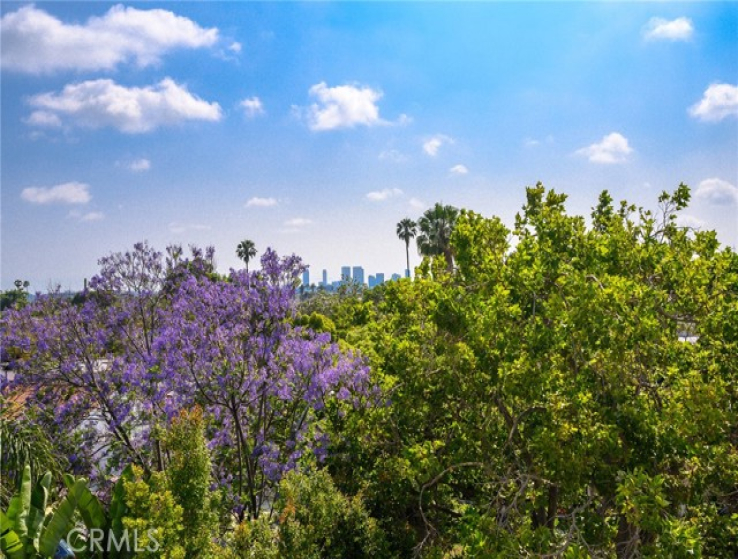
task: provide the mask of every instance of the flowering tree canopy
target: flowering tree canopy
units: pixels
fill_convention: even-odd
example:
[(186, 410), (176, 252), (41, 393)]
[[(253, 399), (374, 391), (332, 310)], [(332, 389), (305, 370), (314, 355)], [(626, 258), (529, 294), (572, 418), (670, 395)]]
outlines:
[(53, 293), (41, 297), (22, 309), (9, 311), (2, 319), (3, 336), (14, 357), (18, 373), (11, 389), (22, 390), (33, 403), (34, 420), (76, 434), (79, 439), (73, 458), (84, 471), (96, 464), (108, 470), (129, 459), (148, 469), (161, 468), (161, 450), (156, 430), (184, 409), (199, 404), (210, 414), (210, 445), (219, 466), (218, 478), (227, 486), (239, 510), (256, 517), (271, 494), (272, 485), (308, 451), (322, 458), (328, 440), (320, 425), (326, 406), (360, 405), (370, 392), (368, 367), (360, 356), (339, 350), (327, 335), (294, 326), (294, 288), (303, 266), (296, 256), (281, 258), (272, 250), (265, 251), (260, 272), (232, 271), (226, 279), (213, 275), (213, 251), (193, 249), (191, 258), (183, 259), (181, 247), (169, 247), (164, 255), (141, 242), (133, 251), (102, 258), (100, 271), (80, 300), (66, 300)]

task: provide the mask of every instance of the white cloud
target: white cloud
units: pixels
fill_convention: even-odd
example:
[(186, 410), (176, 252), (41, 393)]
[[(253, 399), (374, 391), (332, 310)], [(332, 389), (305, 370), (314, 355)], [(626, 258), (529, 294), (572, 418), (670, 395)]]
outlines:
[(89, 192), (89, 185), (77, 182), (69, 182), (50, 187), (29, 187), (24, 189), (21, 193), (21, 198), (26, 201), (36, 204), (50, 204), (54, 203), (73, 204), (86, 204), (91, 200), (91, 196)]
[(373, 126), (387, 123), (379, 117), (379, 109), (376, 103), (382, 96), (382, 92), (371, 88), (352, 85), (343, 85), (329, 88), (324, 81), (311, 87), (308, 93), (319, 101), (309, 108), (307, 117), (309, 126), (312, 130), (319, 131), (331, 130), (341, 128), (351, 128), (358, 125)]
[(252, 197), (246, 202), (246, 207), (271, 207), (275, 206), (279, 203), (275, 198), (269, 197), (268, 198), (262, 197)]
[(540, 145), (544, 142), (547, 144), (554, 144), (554, 136), (550, 134), (545, 137), (544, 141), (534, 138), (528, 137), (523, 140), (523, 146), (527, 148), (532, 148), (536, 147)]
[(206, 231), (211, 229), (211, 227), (207, 225), (197, 224), (184, 224), (177, 222), (171, 222), (168, 227), (170, 232), (174, 234), (182, 234), (186, 232), (193, 231)]
[(401, 196), (404, 192), (396, 187), (391, 189), (384, 189), (379, 191), (375, 191), (369, 192), (366, 196), (367, 199), (371, 201), (385, 201), (390, 198)]
[(294, 228), (298, 228), (310, 225), (313, 223), (312, 220), (304, 218), (294, 218), (284, 222), (285, 226)]
[(396, 124), (397, 124), (401, 126), (405, 126), (409, 125), (413, 123), (413, 118), (410, 116), (406, 114), (402, 113), (398, 118), (396, 122)]
[(410, 207), (415, 210), (423, 210), (427, 208), (427, 206), (424, 202), (417, 198), (413, 197), (409, 199), (409, 203)]
[(451, 138), (442, 134), (438, 134), (424, 141), (423, 145), (423, 149), (426, 154), (432, 157), (436, 156), (441, 146), (445, 144), (449, 144), (455, 141)]
[(625, 137), (618, 133), (614, 132), (606, 136), (599, 142), (576, 151), (576, 154), (586, 156), (590, 162), (608, 164), (625, 162), (628, 155), (633, 151)]
[(382, 151), (378, 156), (380, 160), (385, 161), (391, 161), (397, 163), (401, 163), (406, 161), (409, 159), (404, 154), (397, 150), (392, 149)]
[(80, 219), (81, 222), (89, 222), (100, 221), (104, 219), (105, 215), (104, 213), (97, 211), (89, 212), (81, 216)]
[(4, 15), (0, 23), (0, 34), (3, 40), (0, 62), (3, 68), (26, 73), (39, 74), (63, 70), (91, 71), (96, 70), (112, 70), (119, 64), (131, 61), (142, 67), (158, 63), (163, 55), (172, 50), (183, 48), (193, 49), (212, 46), (218, 39), (218, 28), (204, 29), (189, 19), (161, 9), (144, 10), (118, 5), (112, 7), (103, 17), (90, 17), (85, 24), (67, 24), (31, 4)]
[(32, 112), (24, 122), (29, 125), (39, 127), (57, 128), (62, 126), (61, 119), (55, 113), (41, 110), (37, 110)]
[(240, 53), (242, 49), (242, 47), (241, 43), (233, 41), (231, 44), (227, 49), (235, 53)]
[(727, 181), (717, 178), (712, 178), (701, 181), (695, 193), (695, 198), (703, 200), (714, 205), (738, 205), (738, 188)]
[(704, 121), (719, 121), (729, 116), (738, 116), (738, 86), (729, 84), (711, 84), (704, 93), (703, 98), (689, 109), (689, 114), (694, 117)]
[(144, 158), (140, 158), (133, 161), (128, 164), (128, 169), (134, 172), (139, 172), (148, 171), (151, 167), (151, 163), (148, 159)]
[(659, 17), (655, 17), (650, 19), (644, 31), (644, 38), (647, 40), (667, 40), (676, 41), (681, 40), (683, 41), (688, 40), (692, 37), (694, 30), (692, 22), (689, 18), (682, 17), (672, 20), (667, 20)]
[(247, 117), (252, 118), (261, 115), (265, 114), (262, 101), (258, 97), (254, 96), (255, 97), (248, 98), (241, 101), (239, 105), (244, 111)]
[(523, 140), (523, 145), (528, 148), (535, 147), (539, 145), (540, 145), (540, 141), (536, 139), (531, 138), (527, 138)]
[(216, 103), (209, 103), (189, 93), (186, 87), (179, 85), (170, 78), (166, 78), (154, 86), (129, 88), (119, 85), (108, 79), (101, 79), (66, 85), (60, 93), (49, 92), (30, 97), (29, 104), (72, 124), (92, 128), (111, 126), (125, 133), (142, 133), (151, 131), (161, 126), (174, 125), (187, 120), (219, 121), (222, 115), (220, 106)]
[(453, 174), (460, 175), (464, 175), (468, 174), (468, 169), (465, 165), (461, 164), (458, 164), (452, 167), (451, 167), (449, 171)]

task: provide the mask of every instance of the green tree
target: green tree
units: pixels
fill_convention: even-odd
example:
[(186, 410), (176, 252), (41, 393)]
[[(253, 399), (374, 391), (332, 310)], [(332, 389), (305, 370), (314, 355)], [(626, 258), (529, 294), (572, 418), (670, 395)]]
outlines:
[(65, 457), (61, 456), (48, 436), (47, 432), (37, 425), (27, 420), (23, 414), (19, 413), (19, 404), (5, 398), (0, 397), (0, 444), (2, 463), (2, 476), (0, 476), (0, 507), (6, 507), (27, 465), (34, 472), (44, 472), (49, 470), (54, 479), (60, 478), (64, 470), (68, 468), (68, 463)]
[(419, 549), (423, 554), (489, 557), (527, 556), (734, 557), (738, 538), (738, 451), (734, 445), (738, 420), (738, 328), (738, 256), (728, 248), (721, 249), (714, 232), (692, 232), (677, 225), (675, 216), (689, 201), (689, 189), (684, 185), (659, 197), (656, 212), (624, 203), (615, 208), (607, 195), (601, 196), (589, 229), (583, 217), (566, 213), (566, 196), (538, 186), (526, 190), (526, 201), (511, 231), (498, 219), (461, 211), (450, 242), (458, 270), (452, 275), (430, 273), (436, 263), (425, 262), (413, 283), (393, 282), (353, 328), (341, 322), (355, 317), (335, 309), (337, 332), (371, 358), (372, 369), (393, 405), (335, 424), (344, 441), (331, 457), (330, 468), (342, 491), (354, 490), (357, 478), (367, 481), (366, 506), (390, 536), (398, 556)]
[(21, 306), (25, 305), (28, 300), (28, 288), (31, 283), (18, 279), (13, 282), (16, 289), (0, 292), (0, 311), (10, 307)]
[(167, 478), (163, 472), (154, 472), (146, 479), (141, 468), (132, 466), (133, 479), (123, 481), (124, 498), (127, 509), (126, 514), (122, 519), (123, 528), (135, 536), (137, 547), (136, 557), (142, 557), (154, 559), (183, 559), (187, 556), (183, 543), (184, 539), (183, 508), (177, 501), (168, 486)]
[(349, 497), (341, 493), (325, 469), (308, 472), (291, 471), (279, 484), (279, 499), (275, 504), (276, 521), (270, 524), (265, 514), (256, 519), (245, 519), (236, 529), (229, 546), (228, 559), (263, 558), (311, 559), (372, 558), (388, 557), (384, 537), (376, 522), (365, 509), (361, 494)]
[(410, 277), (409, 248), (410, 240), (416, 236), (417, 232), (417, 223), (409, 218), (404, 218), (397, 224), (396, 233), (399, 238), (404, 241), (406, 246), (407, 272), (407, 277)]
[(250, 260), (256, 256), (257, 252), (254, 242), (250, 240), (246, 239), (238, 244), (236, 251), (237, 256), (244, 261), (246, 267), (246, 271), (248, 274), (248, 268)]
[(211, 499), (211, 460), (205, 436), (205, 422), (201, 408), (196, 407), (191, 411), (182, 411), (179, 417), (175, 419), (163, 438), (169, 459), (165, 471), (168, 486), (176, 501), (182, 508), (182, 523), (184, 530), (183, 544), (187, 557), (197, 557), (201, 558), (214, 556), (213, 539), (217, 533), (217, 519)]
[(453, 271), (454, 262), (451, 241), (451, 237), (460, 211), (453, 206), (436, 203), (434, 207), (425, 211), (417, 223), (419, 231), (416, 241), (420, 255), (431, 256), (444, 255), (448, 271)]
[(320, 470), (307, 474), (292, 472), (280, 483), (279, 518), (279, 537), (281, 556), (292, 558), (333, 558), (338, 559), (346, 557), (361, 558), (377, 558), (385, 556), (383, 536), (375, 521), (365, 510), (361, 494), (349, 498), (339, 491), (326, 471)]

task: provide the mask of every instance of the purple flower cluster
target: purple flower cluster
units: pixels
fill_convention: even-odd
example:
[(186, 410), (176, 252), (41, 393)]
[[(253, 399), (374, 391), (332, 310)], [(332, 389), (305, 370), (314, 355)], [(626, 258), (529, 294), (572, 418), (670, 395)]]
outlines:
[(328, 402), (357, 405), (372, 393), (367, 365), (360, 356), (340, 351), (328, 335), (293, 326), (295, 285), (303, 267), (298, 257), (281, 258), (269, 249), (263, 254), (259, 272), (232, 271), (226, 279), (213, 276), (213, 249), (202, 252), (195, 248), (186, 260), (180, 247), (169, 247), (164, 255), (141, 242), (130, 252), (101, 259), (101, 273), (92, 280), (81, 301), (68, 301), (55, 294), (43, 296), (21, 310), (12, 310), (2, 317), (3, 338), (16, 356), (19, 370), (13, 390), (25, 390), (38, 420), (53, 421), (64, 432), (84, 433), (85, 447), (76, 450), (76, 463), (84, 454), (89, 462), (132, 460), (152, 469), (157, 466), (156, 428), (195, 403), (205, 408), (209, 418), (209, 446), (219, 470), (216, 475), (248, 513), (255, 516), (270, 498), (271, 486), (307, 452), (323, 457), (328, 442), (321, 426)]

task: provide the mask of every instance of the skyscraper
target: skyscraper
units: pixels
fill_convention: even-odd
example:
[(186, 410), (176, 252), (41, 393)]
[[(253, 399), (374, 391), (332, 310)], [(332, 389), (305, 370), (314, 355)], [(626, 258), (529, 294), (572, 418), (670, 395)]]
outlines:
[(375, 283), (376, 285), (380, 285), (384, 283), (385, 281), (385, 277), (384, 273), (377, 273), (375, 276)]
[(322, 284), (323, 286), (327, 286), (328, 285), (327, 276), (327, 270), (325, 269), (323, 269), (322, 274)]
[(306, 288), (309, 287), (309, 270), (307, 269), (303, 271), (302, 278), (302, 285), (306, 287)]
[(341, 281), (344, 282), (350, 280), (352, 276), (351, 275), (351, 268), (348, 266), (343, 266), (341, 269)]
[(353, 277), (354, 281), (362, 285), (364, 284), (364, 271), (363, 267), (359, 266), (354, 266), (353, 269)]

